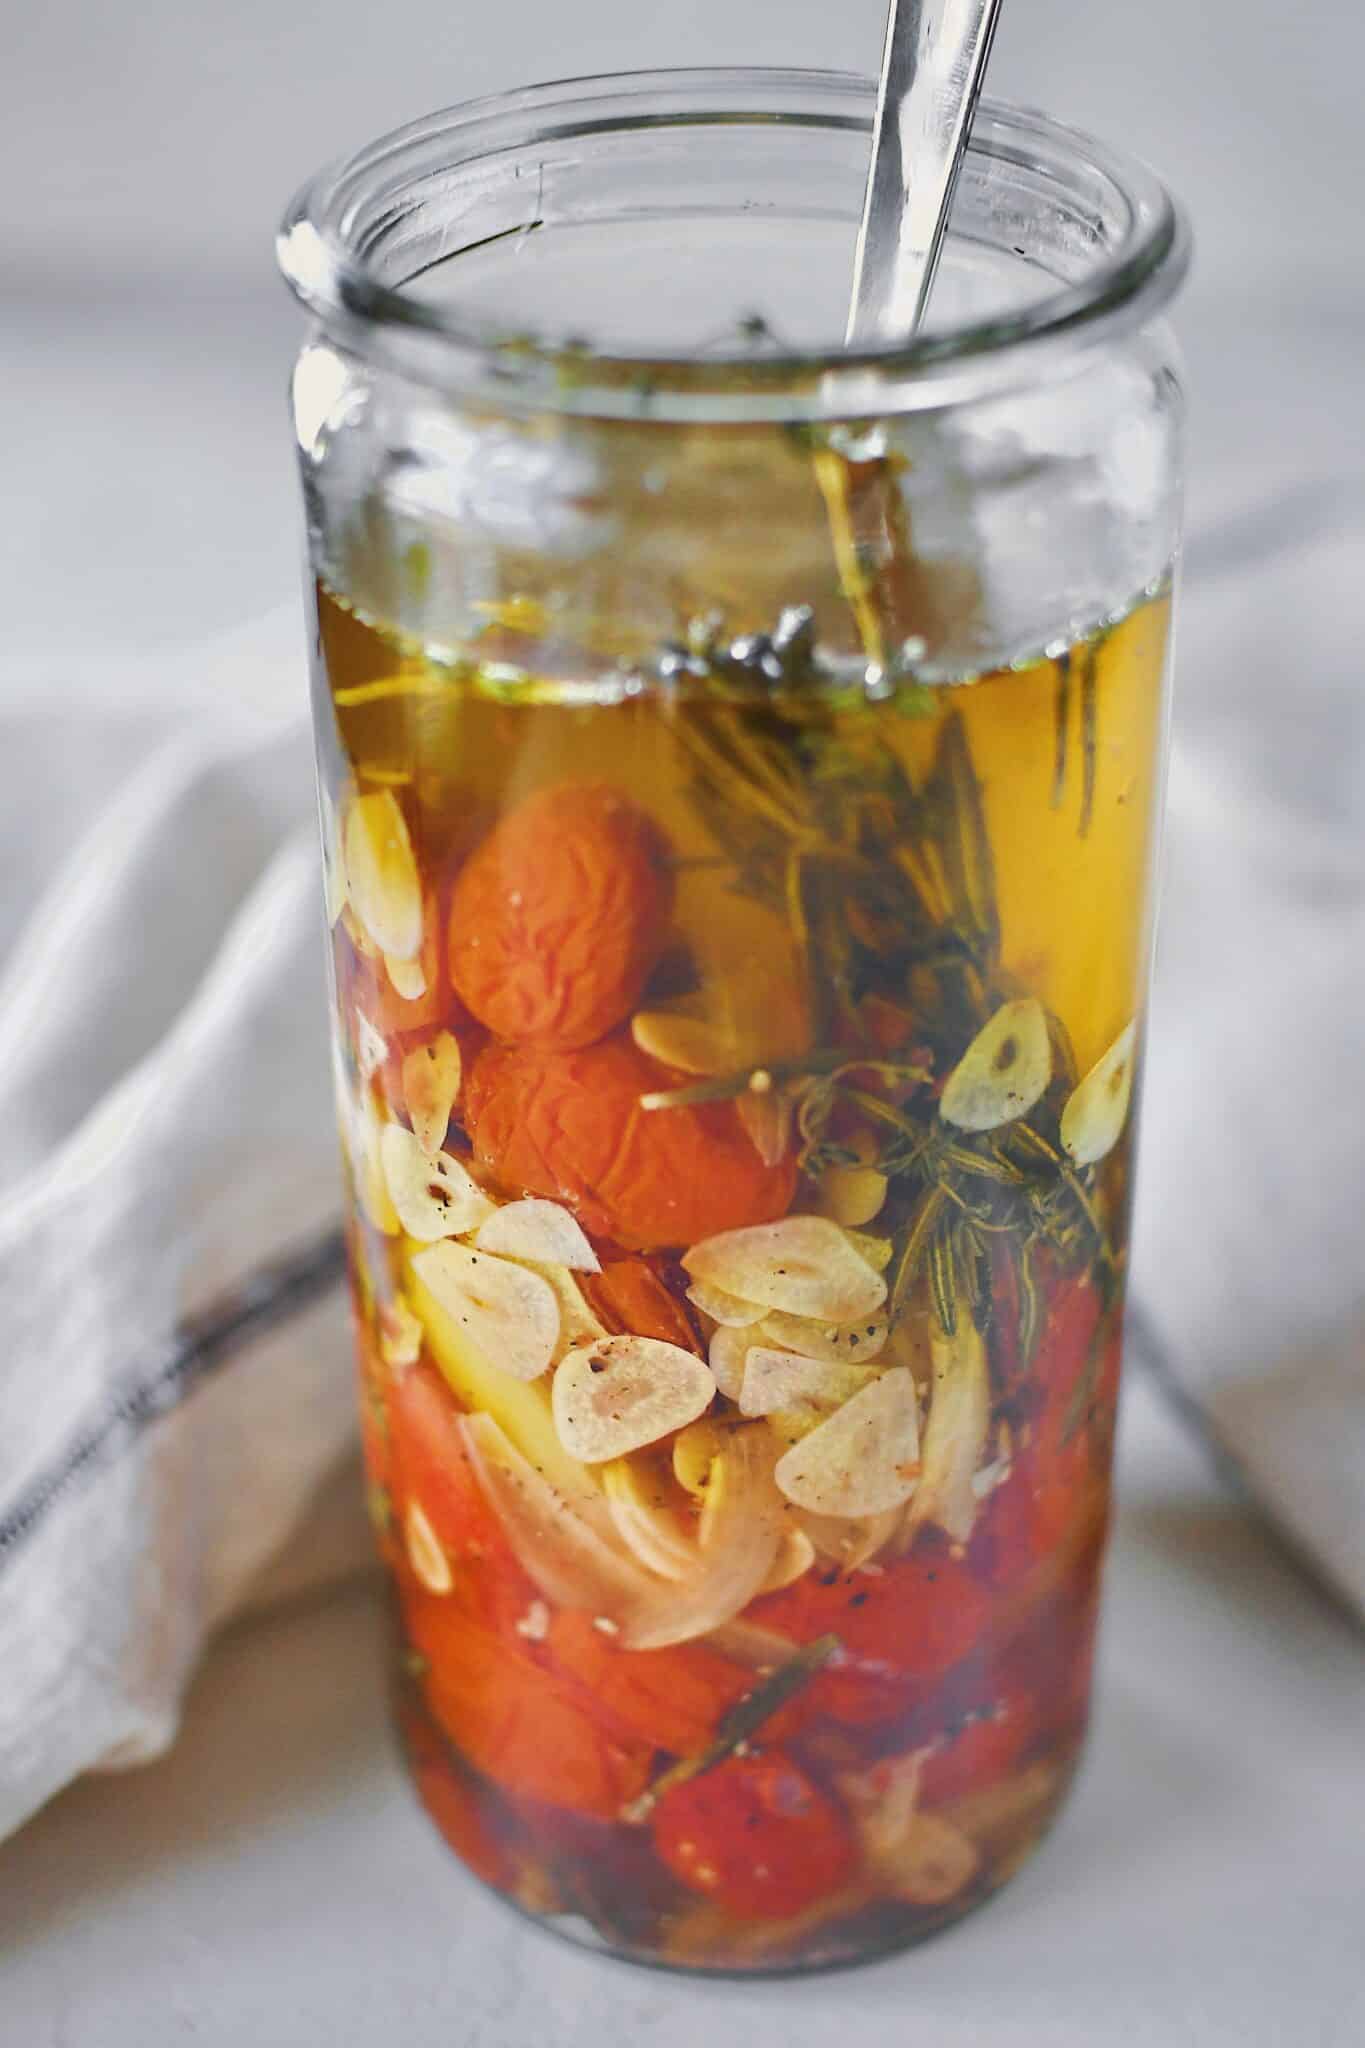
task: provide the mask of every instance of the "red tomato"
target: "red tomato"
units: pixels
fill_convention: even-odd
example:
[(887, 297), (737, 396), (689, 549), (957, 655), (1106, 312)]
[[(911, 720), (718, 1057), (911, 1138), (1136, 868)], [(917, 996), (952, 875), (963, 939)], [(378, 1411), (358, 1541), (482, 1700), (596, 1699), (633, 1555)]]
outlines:
[(870, 1725), (900, 1715), (989, 1634), (993, 1599), (963, 1561), (953, 1558), (945, 1546), (921, 1543), (910, 1557), (886, 1563), (878, 1573), (828, 1574), (815, 1569), (784, 1591), (767, 1597), (750, 1610), (753, 1620), (803, 1643), (829, 1633), (838, 1637), (844, 1655), (817, 1677), (801, 1696), (808, 1709), (852, 1725)]
[(920, 1782), (921, 1803), (929, 1807), (946, 1804), (991, 1786), (1008, 1774), (1039, 1733), (1040, 1725), (1036, 1704), (1025, 1694), (1006, 1694), (956, 1729), (950, 1730), (924, 1761)]
[(699, 1642), (649, 1651), (623, 1650), (597, 1627), (593, 1618), (580, 1612), (558, 1612), (553, 1616), (546, 1646), (556, 1669), (572, 1676), (592, 1698), (604, 1722), (627, 1739), (646, 1740), (651, 1746), (680, 1757), (697, 1751), (711, 1738), (720, 1715), (739, 1700), (752, 1685), (752, 1675)]
[(600, 1820), (615, 1821), (623, 1806), (643, 1792), (650, 1775), (654, 1747), (651, 1741), (620, 1739), (590, 1695), (554, 1671), (535, 1645), (513, 1634), (494, 1634), (455, 1597), (429, 1595), (411, 1581), (402, 1581), (403, 1609), (409, 1641), (426, 1662), (421, 1685), (430, 1712), (469, 1764), (511, 1794)]
[(681, 1883), (743, 1918), (783, 1918), (796, 1914), (842, 1885), (855, 1863), (855, 1844), (846, 1818), (830, 1798), (787, 1758), (775, 1752), (751, 1757), (733, 1757), (664, 1794), (653, 1816), (653, 1836), (660, 1858)]
[(581, 1287), (592, 1308), (611, 1330), (656, 1338), (704, 1356), (704, 1349), (684, 1303), (673, 1293), (659, 1269), (662, 1261), (634, 1258), (607, 1262), (598, 1274), (584, 1276)]

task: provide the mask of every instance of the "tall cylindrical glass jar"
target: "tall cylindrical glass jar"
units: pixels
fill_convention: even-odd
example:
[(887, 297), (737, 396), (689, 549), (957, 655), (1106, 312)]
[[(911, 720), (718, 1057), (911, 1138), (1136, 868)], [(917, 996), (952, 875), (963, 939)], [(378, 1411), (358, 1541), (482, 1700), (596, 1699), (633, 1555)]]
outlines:
[(986, 105), (976, 123), (928, 333), (907, 347), (850, 355), (838, 345), (870, 130), (870, 88), (823, 74), (708, 72), (575, 82), (445, 112), (379, 142), (308, 186), (281, 230), (281, 263), (313, 320), (292, 381), (314, 580), (316, 717), (334, 979), (334, 1036), (371, 1503), (395, 1598), (400, 1719), (422, 1799), (459, 1854), (485, 1882), (564, 1932), (629, 1956), (709, 1971), (840, 1963), (918, 1939), (987, 1896), (1019, 1865), (1063, 1799), (1081, 1744), (1108, 1506), (1181, 467), (1181, 400), (1161, 314), (1187, 261), (1181, 219), (1145, 171), (1044, 118)]

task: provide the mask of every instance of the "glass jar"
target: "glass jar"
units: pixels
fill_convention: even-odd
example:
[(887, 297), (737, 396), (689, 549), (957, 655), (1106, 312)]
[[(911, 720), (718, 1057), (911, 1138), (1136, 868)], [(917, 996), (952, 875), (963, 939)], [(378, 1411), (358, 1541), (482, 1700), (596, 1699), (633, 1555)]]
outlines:
[(1118, 1370), (1181, 460), (1182, 404), (1161, 312), (1187, 264), (1181, 218), (1145, 171), (1042, 117), (987, 104), (977, 119), (927, 333), (907, 346), (846, 353), (839, 343), (874, 108), (868, 85), (802, 72), (702, 72), (544, 87), (432, 116), (321, 175), (287, 215), (279, 257), (313, 324), (292, 379), (315, 589), (315, 702), (335, 999), (335, 1049), (371, 1508), (396, 1600), (401, 1721), (420, 1796), (461, 1858), (496, 1890), (575, 1939), (678, 1968), (754, 1971), (838, 1964), (916, 1940), (980, 1902), (1020, 1865), (1066, 1794), (1086, 1722)]

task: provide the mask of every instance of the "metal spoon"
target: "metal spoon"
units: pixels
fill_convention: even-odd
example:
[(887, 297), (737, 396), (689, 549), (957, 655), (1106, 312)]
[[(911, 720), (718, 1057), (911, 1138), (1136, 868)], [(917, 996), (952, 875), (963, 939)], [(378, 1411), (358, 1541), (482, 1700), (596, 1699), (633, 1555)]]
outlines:
[(909, 340), (919, 326), (932, 287), (953, 192), (994, 33), (1000, 0), (890, 0), (874, 135), (846, 337), (848, 345)]

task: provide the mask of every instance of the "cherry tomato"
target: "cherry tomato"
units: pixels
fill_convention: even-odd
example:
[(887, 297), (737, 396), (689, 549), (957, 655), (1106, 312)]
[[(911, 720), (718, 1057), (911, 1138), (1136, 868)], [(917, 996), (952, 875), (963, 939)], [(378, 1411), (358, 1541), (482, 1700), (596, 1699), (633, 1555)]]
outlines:
[(623, 794), (605, 785), (563, 784), (532, 794), (500, 822), (464, 864), (451, 893), (448, 952), (451, 981), (470, 1011), (497, 1036), (558, 1049), (584, 1046), (612, 1031), (631, 1011), (667, 935), (673, 888), (666, 847), (655, 823)]
[(854, 1865), (856, 1850), (849, 1824), (832, 1799), (780, 1752), (733, 1758), (665, 1793), (653, 1817), (653, 1838), (661, 1860), (686, 1888), (713, 1899), (740, 1918), (784, 1918), (802, 1911), (843, 1884)]
[(648, 1739), (622, 1737), (603, 1715), (590, 1694), (554, 1670), (547, 1655), (533, 1640), (495, 1633), (454, 1597), (431, 1595), (400, 1574), (404, 1620), (409, 1642), (425, 1663), (420, 1684), (430, 1713), (471, 1766), (511, 1794), (599, 1820), (617, 1821), (623, 1806), (638, 1796), (649, 1780), (655, 1744)]
[(871, 1725), (900, 1716), (989, 1635), (993, 1599), (966, 1564), (943, 1545), (922, 1541), (910, 1557), (886, 1562), (878, 1572), (825, 1573), (815, 1568), (785, 1591), (767, 1597), (751, 1610), (753, 1620), (803, 1643), (827, 1634), (838, 1636), (843, 1655), (814, 1679), (798, 1701), (804, 1718), (814, 1711), (849, 1725)]
[(582, 1287), (591, 1307), (611, 1330), (661, 1339), (704, 1356), (704, 1349), (686, 1307), (668, 1285), (660, 1268), (665, 1262), (640, 1258), (607, 1261), (598, 1274), (583, 1277)]
[(466, 1103), (477, 1157), (505, 1188), (566, 1202), (588, 1231), (633, 1251), (682, 1246), (723, 1230), (775, 1220), (789, 1208), (796, 1182), (796, 1161), (789, 1157), (776, 1166), (765, 1166), (731, 1103), (721, 1102), (654, 1111), (641, 1108), (641, 1097), (672, 1085), (679, 1078), (640, 1052), (628, 1038), (619, 1036), (578, 1051), (545, 1052), (531, 1046), (489, 1046), (480, 1056), (468, 1081)]

